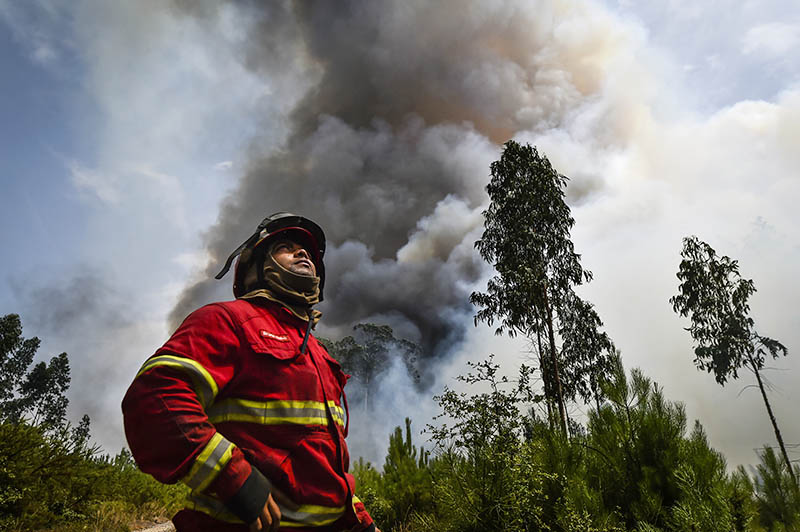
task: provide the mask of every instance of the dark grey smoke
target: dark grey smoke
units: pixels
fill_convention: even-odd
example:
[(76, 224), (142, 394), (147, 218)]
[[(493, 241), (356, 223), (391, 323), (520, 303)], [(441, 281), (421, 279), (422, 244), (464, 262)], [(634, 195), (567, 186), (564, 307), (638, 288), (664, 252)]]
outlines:
[(84, 338), (97, 330), (106, 331), (125, 326), (127, 322), (124, 315), (125, 307), (119, 291), (112, 287), (101, 273), (85, 266), (82, 270), (55, 282), (48, 278), (42, 279), (38, 285), (35, 280), (19, 283), (12, 283), (12, 291), (24, 310), (26, 320), (22, 325), (38, 331), (45, 338), (51, 337)]
[[(277, 75), (275, 58), (292, 49), (296, 61), (305, 61), (320, 70), (319, 82), (310, 89), (291, 114), (291, 132), (282, 150), (263, 156), (255, 139), (251, 159), (238, 187), (225, 201), (217, 223), (206, 236), (211, 259), (206, 278), (187, 288), (170, 315), (173, 326), (196, 307), (209, 301), (219, 291), (212, 277), (230, 251), (249, 235), (263, 216), (283, 209), (309, 216), (324, 227), (330, 242), (324, 325), (345, 330), (357, 322), (380, 320), (420, 342), (429, 356), (440, 354), (461, 337), (469, 313), (468, 294), (484, 267), (471, 245), (479, 234), (489, 163), (499, 155), (499, 144), (521, 130), (554, 125), (580, 92), (565, 79), (557, 58), (545, 50), (551, 20), (546, 5), (535, 11), (525, 4), (496, 6), (481, 2), (386, 2), (368, 0), (335, 2), (249, 3), (244, 8), (260, 13), (242, 53), (245, 65), (264, 76)], [(213, 11), (199, 11), (186, 4), (195, 17), (215, 16)]]

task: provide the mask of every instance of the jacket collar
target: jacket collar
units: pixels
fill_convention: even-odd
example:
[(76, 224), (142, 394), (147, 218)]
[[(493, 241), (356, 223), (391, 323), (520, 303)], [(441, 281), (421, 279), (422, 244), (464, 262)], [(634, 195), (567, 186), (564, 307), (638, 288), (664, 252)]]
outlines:
[(307, 325), (306, 321), (302, 320), (296, 316), (286, 307), (276, 302), (262, 298), (247, 299), (252, 304), (268, 312), (279, 321), (289, 326), (300, 328), (304, 330)]

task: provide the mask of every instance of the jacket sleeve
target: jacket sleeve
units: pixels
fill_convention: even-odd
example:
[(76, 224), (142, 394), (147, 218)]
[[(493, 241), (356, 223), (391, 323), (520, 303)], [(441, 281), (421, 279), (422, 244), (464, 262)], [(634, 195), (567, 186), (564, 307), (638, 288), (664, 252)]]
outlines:
[(367, 532), (375, 529), (375, 525), (372, 518), (367, 511), (363, 502), (355, 495), (353, 497), (353, 506), (360, 523), (360, 530)]
[(240, 362), (236, 356), (241, 340), (235, 323), (222, 305), (213, 304), (201, 308), (189, 315), (163, 347), (144, 363), (122, 401), (125, 433), (133, 456), (142, 471), (165, 483), (183, 482), (193, 490), (217, 498), (246, 523), (254, 521), (269, 496), (269, 483), (257, 469), (250, 466), (241, 450), (219, 433), (209, 421), (205, 409), (233, 377)]

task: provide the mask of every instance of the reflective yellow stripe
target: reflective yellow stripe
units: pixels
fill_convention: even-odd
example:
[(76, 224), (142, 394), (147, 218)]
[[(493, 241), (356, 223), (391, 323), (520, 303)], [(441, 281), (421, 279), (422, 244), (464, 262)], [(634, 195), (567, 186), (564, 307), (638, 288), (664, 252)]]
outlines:
[(215, 433), (203, 450), (198, 456), (188, 474), (184, 477), (183, 482), (196, 491), (202, 491), (215, 479), (231, 458), (231, 455), (234, 445), (226, 439), (220, 433)]
[[(296, 527), (323, 526), (332, 524), (344, 514), (345, 507), (329, 507), (317, 505), (301, 505), (295, 510), (290, 510), (279, 504), (282, 516), (280, 526), (290, 528)], [(187, 498), (187, 508), (206, 513), (219, 520), (234, 523), (243, 523), (235, 515), (228, 511), (221, 501), (193, 492)]]
[(352, 496), (352, 501), (351, 505), (354, 513), (358, 516), (358, 511), (356, 508), (356, 503), (360, 503), (362, 502), (354, 493)]
[(202, 365), (195, 361), (187, 358), (170, 355), (159, 355), (146, 361), (136, 376), (137, 378), (147, 371), (155, 367), (161, 366), (177, 368), (186, 371), (190, 376), (195, 386), (194, 387), (202, 405), (206, 407), (211, 403), (218, 393), (218, 387), (212, 376)]
[[(327, 412), (324, 403), (316, 401), (272, 400), (268, 401), (257, 401), (242, 399), (229, 398), (217, 402), (206, 410), (211, 423), (216, 423), (234, 421), (255, 423), (265, 425), (288, 424), (328, 426)], [(332, 401), (329, 401), (330, 409), (335, 422), (344, 427), (344, 411)]]

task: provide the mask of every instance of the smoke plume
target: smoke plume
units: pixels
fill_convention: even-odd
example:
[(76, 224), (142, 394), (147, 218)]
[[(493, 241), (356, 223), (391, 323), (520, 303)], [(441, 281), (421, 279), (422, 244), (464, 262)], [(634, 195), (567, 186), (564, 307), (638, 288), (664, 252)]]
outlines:
[[(277, 32), (296, 39), (281, 45), (300, 51), (309, 68), (318, 70), (318, 81), (291, 112), (291, 131), (281, 149), (264, 155), (255, 139), (248, 167), (237, 188), (226, 200), (217, 223), (206, 236), (210, 261), (204, 278), (186, 289), (170, 315), (173, 326), (194, 308), (208, 301), (216, 289), (212, 277), (230, 251), (250, 233), (263, 216), (275, 211), (286, 210), (311, 217), (325, 229), (329, 241), (328, 270), (324, 308), (325, 331), (344, 332), (353, 323), (373, 321), (385, 322), (410, 339), (421, 343), (427, 356), (439, 356), (460, 339), (470, 310), (467, 296), (486, 268), (472, 248), (481, 232), (489, 163), (500, 154), (500, 144), (521, 130), (544, 130), (557, 126), (581, 100), (602, 87), (603, 58), (614, 41), (600, 30), (579, 32), (588, 28), (588, 7), (566, 1), (540, 2), (534, 10), (527, 2), (465, 2), (453, 3), (349, 1), (283, 3), (279, 14), (271, 2), (248, 37), (244, 58), (248, 67), (267, 76), (274, 72), (275, 41), (264, 37)], [(560, 10), (575, 11), (575, 17), (556, 26), (553, 21)], [(213, 16), (213, 12), (191, 12), (195, 16)]]

